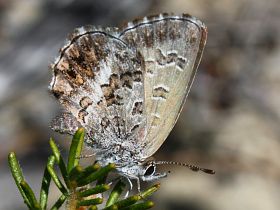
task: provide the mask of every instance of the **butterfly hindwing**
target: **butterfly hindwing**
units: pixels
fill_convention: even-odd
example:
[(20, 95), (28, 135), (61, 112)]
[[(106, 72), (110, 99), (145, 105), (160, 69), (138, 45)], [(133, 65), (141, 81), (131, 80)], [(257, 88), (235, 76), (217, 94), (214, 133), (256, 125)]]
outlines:
[(203, 49), (206, 41), (207, 31), (203, 23), (187, 15), (177, 16), (161, 15), (142, 19), (128, 24), (120, 35), (120, 39), (127, 43), (129, 47), (134, 48), (140, 52), (144, 58), (145, 66), (144, 86), (145, 94), (144, 98), (145, 102), (145, 115), (147, 116), (146, 135), (142, 140), (146, 145), (143, 151), (143, 157), (146, 158), (155, 153), (167, 137), (175, 124), (192, 84), (196, 70), (201, 58)]

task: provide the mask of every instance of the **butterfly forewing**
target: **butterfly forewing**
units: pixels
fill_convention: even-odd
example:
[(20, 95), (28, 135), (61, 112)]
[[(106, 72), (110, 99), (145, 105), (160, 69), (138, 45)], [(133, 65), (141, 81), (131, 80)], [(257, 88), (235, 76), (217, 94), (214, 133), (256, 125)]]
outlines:
[(88, 136), (87, 140), (91, 147), (99, 149), (104, 149), (109, 148), (114, 144), (118, 143), (119, 139), (125, 139), (129, 136), (134, 136), (134, 139), (142, 139), (144, 134), (142, 126), (145, 125), (145, 119), (142, 114), (144, 103), (143, 66), (143, 59), (141, 55), (130, 50), (124, 42), (109, 34), (105, 30), (99, 29), (85, 30), (81, 28), (81, 33), (75, 35), (63, 49), (61, 55), (58, 60), (53, 66), (53, 70), (54, 76), (50, 88), (53, 93), (64, 107), (69, 114), (63, 114), (61, 119), (56, 119), (54, 128), (63, 133), (72, 133), (78, 125), (85, 127)]
[(134, 48), (141, 53), (144, 58), (145, 64), (144, 81), (145, 99), (145, 114), (147, 118), (146, 131), (146, 135), (141, 141), (145, 143), (145, 147), (143, 150), (143, 158), (148, 157), (155, 153), (164, 141), (172, 129), (176, 121), (181, 110), (190, 88), (198, 65), (200, 61), (206, 40), (206, 27), (200, 21), (188, 16), (167, 16), (161, 15), (156, 17), (145, 18), (141, 21), (130, 23), (123, 30), (119, 38), (129, 45), (129, 47)]

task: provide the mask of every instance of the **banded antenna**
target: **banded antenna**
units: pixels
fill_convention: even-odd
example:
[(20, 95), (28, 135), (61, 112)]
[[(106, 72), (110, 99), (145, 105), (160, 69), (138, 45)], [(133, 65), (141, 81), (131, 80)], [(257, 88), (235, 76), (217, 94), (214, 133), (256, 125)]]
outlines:
[(190, 169), (191, 170), (196, 172), (201, 171), (208, 174), (215, 174), (215, 171), (211, 169), (203, 168), (193, 165), (185, 163), (178, 162), (172, 161), (155, 161), (154, 163), (157, 165), (176, 165), (186, 167)]

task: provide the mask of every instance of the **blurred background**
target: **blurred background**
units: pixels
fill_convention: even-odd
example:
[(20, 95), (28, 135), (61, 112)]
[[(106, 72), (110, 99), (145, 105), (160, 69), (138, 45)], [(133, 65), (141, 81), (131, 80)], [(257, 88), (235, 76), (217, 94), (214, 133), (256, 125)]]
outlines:
[(45, 164), (50, 151), (48, 144), (49, 137), (53, 137), (60, 143), (62, 151), (67, 151), (69, 138), (52, 132), (49, 127), (49, 122), (60, 111), (60, 107), (47, 90), (51, 77), (51, 72), (48, 67), (58, 54), (58, 50), (63, 44), (66, 37), (74, 28), (85, 25), (117, 26), (136, 17), (165, 12), (172, 12), (176, 14), (188, 13), (201, 19), (208, 27), (208, 40), (202, 61), (187, 102), (173, 131), (156, 155), (156, 159), (181, 161), (196, 164), (216, 170), (217, 174), (213, 176), (200, 173), (194, 173), (184, 168), (173, 167), (161, 167), (161, 170), (172, 170), (170, 176), (166, 179), (161, 180), (161, 189), (155, 194), (156, 209), (169, 210), (177, 209), (188, 210), (280, 210), (280, 99), (279, 95), (280, 87), (280, 0), (187, 0), (122, 0), (117, 3), (113, 0), (60, 0), (0, 0), (0, 209), (25, 209), (22, 199), (10, 175), (7, 163), (7, 154), (11, 151), (15, 151), (19, 159), (27, 180), (38, 193)]

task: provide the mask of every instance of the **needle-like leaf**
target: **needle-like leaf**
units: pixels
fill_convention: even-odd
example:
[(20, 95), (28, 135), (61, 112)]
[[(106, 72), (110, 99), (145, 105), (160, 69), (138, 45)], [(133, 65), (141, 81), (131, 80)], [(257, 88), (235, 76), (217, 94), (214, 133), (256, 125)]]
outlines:
[(140, 193), (140, 197), (142, 197), (144, 199), (150, 196), (156, 191), (159, 189), (160, 185), (159, 183), (158, 183), (154, 185), (143, 192)]
[(93, 164), (95, 165), (91, 165), (87, 167), (76, 177), (75, 176), (75, 180), (81, 180), (89, 176), (95, 172), (99, 169), (100, 169), (101, 166), (98, 164)]
[(61, 195), (60, 197), (56, 202), (51, 208), (51, 210), (58, 210), (62, 205), (65, 201), (67, 197), (65, 195)]
[(112, 190), (107, 201), (106, 206), (107, 207), (112, 205), (116, 203), (118, 200), (125, 187), (125, 183), (120, 180), (119, 182), (118, 180), (118, 182)]
[(81, 166), (79, 165), (78, 165), (72, 169), (69, 174), (69, 180), (72, 181), (76, 179), (78, 178), (76, 177), (80, 177), (83, 172), (83, 170)]
[(93, 199), (83, 200), (77, 203), (79, 204), (77, 205), (78, 207), (83, 206), (87, 206), (100, 204), (104, 201), (103, 200), (102, 198), (97, 198)]
[(35, 210), (40, 210), (40, 206), (34, 194), (34, 193), (31, 188), (26, 181), (22, 180), (20, 183), (20, 185), (26, 196), (29, 202), (31, 207), (30, 209)]
[(58, 177), (55, 172), (52, 165), (47, 165), (47, 169), (54, 182), (58, 188), (62, 193), (62, 194), (66, 195), (67, 194), (67, 190)]
[(83, 186), (99, 179), (102, 177), (107, 175), (108, 173), (114, 169), (115, 169), (115, 164), (112, 164), (112, 163), (108, 165), (93, 173), (86, 177), (83, 177), (77, 180), (77, 181), (78, 186)]
[(50, 139), (50, 146), (52, 150), (55, 157), (57, 163), (59, 167), (63, 178), (65, 182), (68, 187), (70, 186), (69, 181), (68, 175), (65, 163), (56, 144), (53, 139)]
[(94, 206), (90, 206), (88, 210), (97, 210), (98, 209), (96, 205), (92, 205)]
[(122, 209), (123, 210), (144, 210), (152, 208), (154, 205), (155, 204), (151, 201), (145, 201), (147, 202), (138, 203)]
[(8, 156), (8, 160), (11, 172), (17, 186), (24, 200), (24, 201), (29, 208), (31, 208), (31, 205), (25, 194), (25, 193), (20, 185), (21, 181), (25, 180), (24, 179), (22, 171), (19, 165), (19, 163), (14, 152), (10, 152)]
[(95, 194), (101, 193), (106, 191), (110, 189), (110, 186), (105, 184), (101, 185), (97, 185), (96, 187), (80, 192), (79, 195), (81, 197), (85, 197)]
[[(46, 166), (43, 177), (42, 182), (40, 194), (40, 206), (42, 210), (45, 210), (47, 206), (47, 202), (48, 198), (49, 188), (51, 180), (51, 176), (48, 171), (47, 166)], [(55, 158), (54, 156), (50, 156), (48, 159), (48, 161), (47, 165), (53, 166), (55, 162)]]
[(68, 159), (68, 163), (67, 168), (68, 173), (70, 173), (71, 170), (79, 164), (79, 158), (81, 155), (81, 153), (83, 145), (85, 132), (84, 128), (79, 128), (78, 130), (73, 137), (72, 142), (70, 148)]
[(123, 200), (121, 200), (113, 204), (115, 205), (119, 208), (117, 209), (120, 209), (130, 206), (134, 204), (142, 198), (138, 195), (134, 195), (134, 196), (129, 197)]

